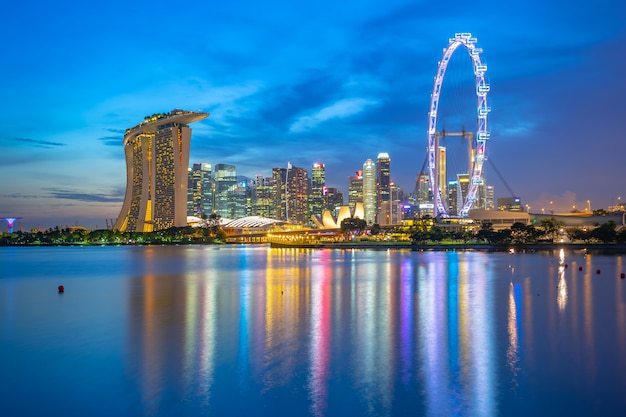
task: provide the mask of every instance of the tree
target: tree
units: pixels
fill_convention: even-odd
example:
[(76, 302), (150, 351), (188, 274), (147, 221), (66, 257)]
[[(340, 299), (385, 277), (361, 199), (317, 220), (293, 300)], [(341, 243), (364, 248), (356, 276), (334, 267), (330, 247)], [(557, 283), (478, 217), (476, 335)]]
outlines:
[(602, 224), (594, 229), (590, 233), (592, 237), (599, 240), (603, 243), (607, 243), (614, 242), (617, 238), (617, 233), (615, 229), (616, 223), (612, 220)]
[(430, 239), (435, 242), (440, 242), (443, 240), (444, 236), (444, 231), (441, 227), (437, 226), (435, 226), (431, 228), (430, 233)]
[(558, 221), (554, 218), (547, 219), (542, 219), (540, 223), (540, 227), (543, 235), (547, 237), (552, 243), (557, 239), (560, 233), (560, 230), (563, 225), (563, 222)]
[(372, 225), (370, 229), (370, 234), (373, 235), (377, 235), (381, 233), (381, 228), (379, 224), (377, 223), (376, 223)]
[(358, 218), (346, 218), (342, 220), (340, 227), (343, 234), (360, 234), (364, 231), (367, 226), (367, 224), (365, 220)]
[(425, 216), (419, 219), (415, 218), (409, 230), (410, 238), (414, 244), (423, 244), (429, 239), (430, 235), (430, 231), (434, 223), (433, 220), (430, 216)]
[(532, 225), (527, 225), (521, 222), (514, 222), (510, 229), (510, 236), (513, 243), (519, 243), (523, 244), (536, 242), (541, 234), (542, 233)]

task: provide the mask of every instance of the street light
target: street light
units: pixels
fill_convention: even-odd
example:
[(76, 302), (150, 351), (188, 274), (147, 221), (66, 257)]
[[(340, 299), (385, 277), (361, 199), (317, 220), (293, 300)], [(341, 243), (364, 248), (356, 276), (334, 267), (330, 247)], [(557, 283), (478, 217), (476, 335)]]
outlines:
[(591, 213), (589, 212), (591, 212), (590, 205), (590, 200), (587, 200), (587, 212)]

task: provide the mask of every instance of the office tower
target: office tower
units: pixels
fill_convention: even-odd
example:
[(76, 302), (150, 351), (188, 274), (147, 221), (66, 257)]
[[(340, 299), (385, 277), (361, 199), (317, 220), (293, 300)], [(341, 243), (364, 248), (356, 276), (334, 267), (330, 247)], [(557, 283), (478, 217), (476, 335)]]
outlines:
[(390, 201), (391, 215), (390, 224), (399, 224), (403, 218), (402, 201), (404, 197), (402, 188), (398, 186), (392, 182), (389, 187), (390, 191)]
[(357, 203), (363, 203), (363, 170), (357, 170), (354, 176), (348, 176), (348, 205), (351, 211), (354, 212)]
[(363, 200), (365, 221), (370, 225), (376, 223), (376, 217), (377, 209), (376, 205), (377, 201), (376, 176), (376, 165), (371, 159), (367, 159), (363, 166)]
[(520, 197), (507, 197), (503, 198), (498, 198), (497, 201), (498, 206), (498, 210), (503, 211), (520, 212), (524, 211), (523, 208)]
[(336, 188), (332, 187), (324, 188), (325, 205), (325, 209), (329, 210), (332, 214), (337, 214), (340, 207), (344, 205), (343, 197), (343, 193)]
[(252, 212), (251, 205), (251, 190), (250, 181), (247, 179), (239, 179), (236, 183), (231, 194), (229, 194), (229, 198), (233, 202), (228, 205), (231, 207), (231, 211), (228, 218), (237, 219), (249, 216)]
[(495, 201), (494, 196), (495, 198), (494, 186), (492, 185), (486, 185), (485, 190), (485, 198), (484, 209), (487, 210), (494, 210), (495, 208)]
[(456, 197), (457, 205), (457, 213), (460, 213), (462, 211), (464, 203), (469, 191), (470, 179), (469, 174), (457, 174), (457, 199)]
[(312, 167), (311, 176), (311, 192), (309, 198), (309, 208), (310, 210), (309, 217), (314, 216), (322, 219), (322, 213), (326, 206), (324, 193), (325, 185), (325, 165), (321, 163), (314, 163)]
[(392, 204), (390, 196), (390, 159), (388, 153), (379, 153), (377, 160), (377, 223), (380, 225), (387, 225), (392, 224)]
[(427, 172), (421, 172), (417, 174), (415, 194), (416, 194), (416, 200), (417, 204), (425, 204), (432, 203), (432, 193), (430, 181), (430, 178)]
[(442, 203), (445, 207), (448, 204), (447, 197), (449, 194), (446, 188), (448, 183), (447, 176), (447, 167), (446, 160), (447, 162), (446, 152), (446, 148), (439, 146), (439, 167), (438, 184), (440, 191), (441, 198), (443, 199)]
[(127, 130), (123, 140), (127, 171), (127, 184), (124, 202), (114, 227), (118, 231), (147, 232), (175, 227), (187, 226), (187, 193), (189, 154), (191, 131), (188, 124), (207, 118), (209, 113), (188, 112), (181, 110), (173, 110), (166, 114), (156, 114), (148, 117), (141, 123)]
[(456, 216), (459, 212), (459, 206), (458, 208), (459, 200), (459, 189), (457, 180), (452, 180), (447, 183), (447, 191), (448, 193), (445, 199), (448, 205), (448, 214), (451, 216)]
[(235, 202), (234, 194), (237, 183), (236, 172), (236, 168), (234, 165), (226, 164), (215, 164), (215, 186), (214, 211), (222, 217), (231, 219), (234, 218)]
[(205, 163), (195, 163), (188, 169), (188, 188), (187, 211), (187, 216), (193, 216), (200, 217), (204, 216), (208, 217), (213, 211), (213, 192), (212, 169), (211, 164)]
[(296, 167), (289, 163), (287, 168), (273, 168), (274, 192), (274, 207), (276, 211), (275, 218), (279, 220), (284, 220), (294, 224), (306, 224), (309, 222), (308, 209), (309, 184), (308, 171), (303, 168)]
[(256, 175), (255, 179), (251, 187), (251, 204), (252, 210), (251, 215), (269, 218), (274, 218), (275, 215), (274, 204), (272, 196), (272, 191), (274, 184), (273, 177), (264, 177), (261, 175)]

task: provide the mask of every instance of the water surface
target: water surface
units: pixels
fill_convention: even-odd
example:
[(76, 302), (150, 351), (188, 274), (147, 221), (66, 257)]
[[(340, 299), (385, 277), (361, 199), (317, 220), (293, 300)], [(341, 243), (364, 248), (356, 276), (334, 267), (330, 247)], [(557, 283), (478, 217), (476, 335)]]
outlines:
[[(171, 415), (364, 416), (479, 416), (626, 415), (626, 282), (619, 277), (626, 269), (622, 256), (586, 255), (582, 253), (509, 254), (497, 253), (274, 249), (263, 246), (156, 246), (148, 247), (0, 247), (0, 415), (161, 416)], [(57, 285), (65, 285), (65, 294), (57, 294)]]

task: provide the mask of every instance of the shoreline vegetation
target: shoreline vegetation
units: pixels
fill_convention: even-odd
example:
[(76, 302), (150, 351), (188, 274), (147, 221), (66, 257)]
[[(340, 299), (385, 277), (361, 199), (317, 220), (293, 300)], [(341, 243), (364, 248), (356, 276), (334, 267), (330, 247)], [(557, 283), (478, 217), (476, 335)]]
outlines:
[(510, 253), (548, 251), (564, 249), (589, 253), (626, 254), (626, 228), (622, 225), (617, 226), (612, 220), (591, 228), (566, 228), (554, 219), (543, 220), (536, 226), (516, 222), (509, 228), (494, 230), (492, 223), (483, 223), (477, 226), (469, 227), (455, 225), (450, 227), (426, 216), (404, 225), (382, 227), (376, 224), (368, 227), (362, 219), (345, 219), (339, 228), (321, 234), (304, 230), (271, 232), (267, 231), (248, 234), (221, 228), (217, 222), (207, 223), (206, 227), (177, 227), (151, 232), (122, 232), (115, 230), (89, 230), (73, 227), (62, 229), (57, 228), (43, 231), (0, 233), (0, 246), (118, 246), (183, 245), (264, 244), (274, 248), (372, 250), (456, 251), (506, 252)]
[(593, 254), (626, 254), (626, 243), (589, 243), (581, 242), (573, 243), (569, 242), (551, 243), (500, 243), (496, 244), (469, 242), (468, 243), (450, 242), (416, 243), (409, 241), (365, 241), (343, 242), (321, 242), (315, 243), (293, 242), (232, 243), (216, 240), (210, 241), (176, 240), (174, 241), (144, 242), (131, 241), (121, 242), (46, 242), (12, 243), (0, 242), (0, 247), (56, 247), (79, 246), (161, 246), (165, 245), (180, 246), (211, 245), (236, 245), (240, 246), (255, 245), (264, 245), (272, 248), (360, 250), (397, 250), (420, 251), (460, 251), (524, 253), (557, 251), (561, 249)]

